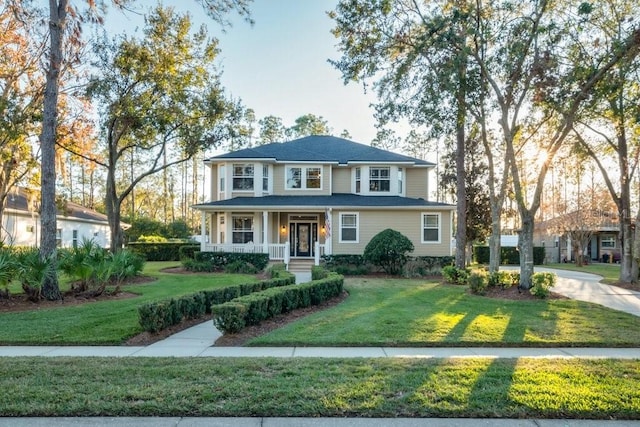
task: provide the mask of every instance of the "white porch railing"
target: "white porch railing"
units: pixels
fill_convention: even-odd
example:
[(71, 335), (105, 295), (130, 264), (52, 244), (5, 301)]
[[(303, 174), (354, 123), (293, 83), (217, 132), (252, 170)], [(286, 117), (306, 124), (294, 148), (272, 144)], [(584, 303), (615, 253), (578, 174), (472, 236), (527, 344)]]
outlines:
[(205, 252), (222, 252), (245, 253), (269, 253), (269, 260), (284, 260), (287, 252), (287, 244), (270, 244), (266, 245), (262, 244), (214, 244), (208, 243), (202, 245), (201, 250)]
[[(283, 244), (217, 244), (205, 243), (201, 245), (201, 250), (205, 252), (222, 252), (245, 253), (269, 253), (269, 260), (282, 260), (288, 264), (290, 251), (289, 243), (287, 242)], [(314, 257), (315, 265), (319, 265), (320, 257), (325, 254), (326, 246), (315, 242), (315, 246)]]

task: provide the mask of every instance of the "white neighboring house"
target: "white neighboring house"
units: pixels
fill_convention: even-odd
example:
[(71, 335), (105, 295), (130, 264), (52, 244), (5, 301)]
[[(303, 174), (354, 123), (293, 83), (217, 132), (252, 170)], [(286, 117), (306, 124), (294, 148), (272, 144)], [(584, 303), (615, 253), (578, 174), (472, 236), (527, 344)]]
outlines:
[[(100, 213), (72, 202), (66, 202), (65, 212), (59, 212), (57, 216), (57, 234), (56, 238), (58, 247), (74, 247), (81, 244), (83, 240), (92, 240), (102, 247), (108, 248), (111, 240), (110, 232), (106, 215)], [(30, 205), (27, 193), (23, 188), (8, 195), (5, 205), (4, 216), (2, 220), (2, 243), (6, 245), (35, 247), (39, 246), (41, 229), (39, 213), (36, 207)]]

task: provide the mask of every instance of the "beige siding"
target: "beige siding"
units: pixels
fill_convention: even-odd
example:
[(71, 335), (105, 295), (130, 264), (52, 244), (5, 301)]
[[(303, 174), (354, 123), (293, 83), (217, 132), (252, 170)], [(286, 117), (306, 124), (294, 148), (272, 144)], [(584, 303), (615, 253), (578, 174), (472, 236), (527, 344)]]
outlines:
[(218, 174), (218, 164), (208, 165), (210, 171), (210, 175), (211, 179), (210, 184), (210, 201), (217, 201), (219, 194), (218, 187), (219, 183)]
[(441, 215), (441, 242), (436, 244), (421, 244), (422, 224), (422, 213), (433, 213), (429, 210), (413, 211), (359, 211), (359, 243), (340, 243), (340, 213), (345, 212), (353, 213), (358, 211), (333, 211), (332, 240), (334, 254), (362, 254), (369, 241), (382, 230), (389, 228), (396, 230), (406, 236), (413, 242), (415, 249), (411, 255), (418, 256), (441, 256), (450, 255), (451, 227), (451, 211), (438, 211)]
[(428, 199), (428, 187), (427, 183), (428, 175), (428, 169), (424, 168), (406, 168), (406, 197), (415, 198), (422, 198), (426, 200)]
[(302, 165), (292, 164), (292, 166), (311, 167), (322, 167), (322, 190), (285, 190), (285, 173), (287, 165), (281, 164), (274, 165), (273, 195), (294, 195), (299, 196), (322, 195), (331, 195), (331, 188), (330, 165), (313, 165), (315, 164)]
[(352, 193), (351, 180), (351, 168), (337, 167), (333, 167), (333, 193)]

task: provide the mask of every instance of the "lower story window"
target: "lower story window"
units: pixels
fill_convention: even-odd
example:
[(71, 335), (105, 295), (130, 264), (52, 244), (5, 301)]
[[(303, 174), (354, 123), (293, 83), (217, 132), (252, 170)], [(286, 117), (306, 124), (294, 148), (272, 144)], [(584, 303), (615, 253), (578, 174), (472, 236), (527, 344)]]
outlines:
[(604, 248), (615, 248), (616, 246), (616, 237), (614, 236), (606, 236), (601, 238), (601, 247)]
[(340, 216), (340, 242), (347, 242), (358, 243), (358, 213), (342, 213)]
[(61, 247), (62, 245), (62, 229), (58, 228), (56, 231), (56, 245), (57, 247)]
[(78, 230), (72, 230), (72, 244), (73, 248), (77, 248), (78, 246)]
[(240, 243), (241, 244), (246, 243), (253, 242), (253, 217), (237, 216), (233, 216), (233, 222), (232, 239), (234, 244)]
[(431, 214), (424, 213), (422, 216), (422, 243), (440, 243), (440, 214)]

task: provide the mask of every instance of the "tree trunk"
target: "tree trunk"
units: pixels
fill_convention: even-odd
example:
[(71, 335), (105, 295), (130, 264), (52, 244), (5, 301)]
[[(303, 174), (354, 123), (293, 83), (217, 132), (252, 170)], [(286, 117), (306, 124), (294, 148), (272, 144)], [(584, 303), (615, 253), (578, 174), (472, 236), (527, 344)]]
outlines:
[(466, 177), (465, 166), (465, 129), (467, 112), (466, 111), (466, 75), (467, 61), (464, 53), (460, 53), (458, 68), (458, 88), (456, 96), (457, 104), (456, 131), (456, 196), (457, 200), (456, 245), (456, 257), (455, 262), (457, 268), (464, 269), (466, 266), (467, 217)]
[(534, 217), (532, 213), (529, 210), (521, 212), (521, 218), (522, 224), (518, 243), (520, 255), (520, 277), (519, 290), (527, 290), (531, 288), (532, 284), (532, 280), (531, 278), (534, 272), (533, 245)]
[[(41, 146), (41, 208), (40, 212), (41, 222), (40, 256), (55, 263), (57, 229), (55, 195), (55, 150), (57, 123), (57, 110), (59, 87), (59, 77), (62, 64), (62, 47), (67, 7), (68, 0), (49, 0), (50, 14), (50, 47), (49, 64), (46, 74), (46, 83), (44, 99), (42, 132), (40, 140)], [(60, 292), (56, 275), (50, 275), (43, 281), (41, 293), (46, 300), (61, 300), (62, 296)]]
[(106, 191), (105, 199), (106, 211), (111, 235), (110, 246), (111, 253), (118, 253), (122, 248), (124, 239), (121, 224), (121, 201), (118, 196), (116, 190), (115, 168), (109, 167), (107, 174)]
[(639, 283), (640, 265), (640, 209), (639, 209), (636, 217), (635, 224), (634, 243), (633, 248), (633, 252), (632, 273), (635, 278), (635, 283)]
[(500, 208), (495, 206), (492, 200), (491, 207), (492, 226), (491, 235), (489, 238), (489, 272), (492, 273), (498, 272), (501, 260), (501, 242), (500, 238), (501, 234), (501, 229)]

